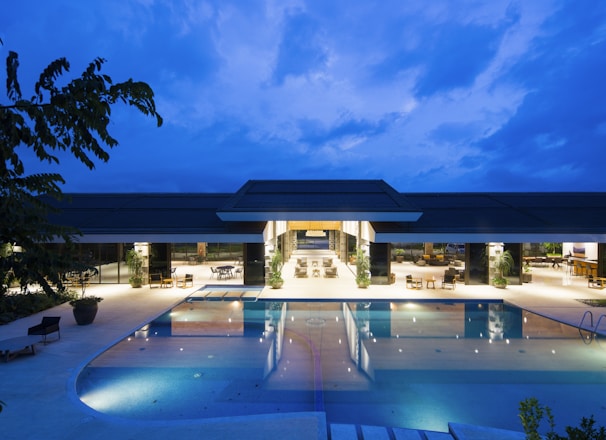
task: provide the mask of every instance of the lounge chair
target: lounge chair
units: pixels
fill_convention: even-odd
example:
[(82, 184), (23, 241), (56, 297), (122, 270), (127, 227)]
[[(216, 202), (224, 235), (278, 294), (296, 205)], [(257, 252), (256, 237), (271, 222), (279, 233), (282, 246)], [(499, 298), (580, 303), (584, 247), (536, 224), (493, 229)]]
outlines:
[(35, 353), (35, 344), (40, 341), (36, 336), (29, 335), (25, 336), (11, 338), (0, 341), (0, 355), (6, 363), (12, 358), (18, 355), (28, 353), (34, 355)]
[(186, 274), (181, 278), (177, 278), (177, 282), (176, 285), (177, 287), (186, 288), (190, 283), (193, 288), (193, 274)]
[(307, 267), (296, 266), (295, 269), (295, 274), (294, 272), (295, 277), (307, 277)]
[(153, 273), (149, 275), (149, 284), (151, 289), (154, 285), (161, 287), (162, 287), (163, 282), (163, 278), (161, 273)]
[(46, 316), (42, 318), (41, 323), (32, 327), (28, 328), (28, 335), (39, 335), (43, 336), (43, 341), (45, 345), (47, 342), (47, 335), (56, 332), (58, 333), (58, 339), (60, 339), (60, 331), (59, 322), (62, 317), (46, 317)]
[(423, 283), (421, 278), (413, 278), (412, 275), (406, 275), (406, 288), (413, 289), (422, 289), (422, 285)]
[(338, 277), (338, 272), (337, 267), (333, 266), (329, 267), (326, 267), (325, 270), (325, 276), (328, 277)]
[(454, 290), (456, 287), (456, 276), (451, 274), (445, 274), (442, 281), (442, 289), (449, 287)]
[(590, 288), (594, 288), (603, 289), (606, 285), (604, 284), (604, 280), (599, 278), (595, 278), (591, 275), (589, 275), (588, 278), (588, 287)]

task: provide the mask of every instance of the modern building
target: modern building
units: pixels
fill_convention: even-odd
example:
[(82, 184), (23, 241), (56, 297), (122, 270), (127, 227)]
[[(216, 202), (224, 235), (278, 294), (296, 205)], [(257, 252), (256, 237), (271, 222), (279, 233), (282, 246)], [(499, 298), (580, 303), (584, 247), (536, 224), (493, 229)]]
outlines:
[(170, 272), (174, 257), (182, 248), (194, 262), (205, 259), (210, 247), (230, 258), (235, 255), (243, 261), (243, 284), (264, 285), (268, 258), (276, 251), (288, 259), (298, 250), (318, 240), (344, 262), (359, 247), (370, 257), (373, 284), (389, 284), (394, 248), (414, 243), (421, 247), (421, 254), (431, 260), (434, 243), (453, 243), (465, 253), (458, 256), (466, 284), (490, 284), (490, 262), (504, 249), (510, 251), (516, 263), (509, 282), (521, 283), (524, 257), (534, 257), (532, 243), (560, 243), (567, 262), (577, 265), (570, 269), (601, 277), (606, 273), (606, 193), (571, 192), (537, 193), (401, 193), (382, 180), (250, 180), (235, 193), (172, 193), (72, 194), (59, 204), (60, 211), (52, 216), (52, 222), (76, 227), (82, 234), (78, 241), (82, 258), (99, 267), (98, 283), (127, 283), (128, 276), (124, 262), (124, 251), (134, 247), (144, 255), (148, 272)]

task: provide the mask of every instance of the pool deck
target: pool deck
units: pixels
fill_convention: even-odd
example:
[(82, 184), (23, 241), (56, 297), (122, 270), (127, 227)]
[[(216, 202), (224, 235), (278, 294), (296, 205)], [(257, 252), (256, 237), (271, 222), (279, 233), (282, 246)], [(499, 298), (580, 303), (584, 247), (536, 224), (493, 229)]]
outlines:
[[(61, 340), (55, 342), (56, 334), (50, 335), (48, 345), (36, 344), (36, 355), (22, 355), (0, 365), (0, 400), (6, 404), (0, 416), (0, 438), (10, 440), (15, 439), (125, 439), (144, 438), (148, 440), (171, 438), (182, 439), (198, 438), (211, 439), (244, 438), (251, 440), (259, 438), (327, 439), (327, 427), (323, 414), (308, 413), (174, 422), (135, 422), (116, 419), (98, 414), (84, 406), (76, 397), (73, 389), (75, 374), (95, 355), (206, 284), (234, 284), (242, 280), (210, 280), (210, 265), (178, 268), (178, 273), (195, 272), (194, 288), (149, 288), (133, 289), (125, 285), (93, 285), (86, 294), (104, 297), (95, 322), (88, 326), (76, 326), (70, 306), (66, 304), (0, 327), (0, 340), (26, 335), (28, 327), (38, 324), (43, 316), (61, 316)], [(409, 273), (426, 278), (433, 276), (441, 278), (444, 267), (419, 268), (411, 263), (393, 263), (396, 284), (358, 289), (347, 266), (339, 265), (339, 278), (294, 278), (288, 263), (284, 270), (285, 285), (281, 290), (264, 289), (260, 297), (279, 299), (341, 299), (345, 300), (408, 299), (482, 300), (489, 299), (502, 299), (533, 312), (578, 326), (585, 311), (591, 310), (596, 321), (605, 309), (591, 308), (576, 299), (605, 299), (606, 290), (590, 289), (583, 277), (565, 277), (564, 269), (538, 268), (534, 270), (532, 283), (500, 289), (487, 286), (468, 286), (459, 284), (455, 290), (441, 289), (439, 280), (435, 289), (405, 289), (404, 276)], [(482, 428), (476, 430), (463, 426), (458, 434), (460, 439), (488, 438)], [(523, 438), (518, 435), (498, 437), (496, 430), (490, 438)], [(380, 436), (367, 438), (390, 438)]]

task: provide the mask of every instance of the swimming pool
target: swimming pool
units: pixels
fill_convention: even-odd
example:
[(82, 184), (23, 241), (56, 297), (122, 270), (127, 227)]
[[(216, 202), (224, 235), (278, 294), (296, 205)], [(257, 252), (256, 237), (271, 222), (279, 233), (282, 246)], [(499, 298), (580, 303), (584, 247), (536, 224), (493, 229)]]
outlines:
[(78, 396), (89, 407), (104, 414), (134, 420), (179, 420), (306, 411), (325, 411), (328, 422), (392, 426), (445, 431), (450, 421), (519, 430), (518, 403), (531, 395), (553, 408), (558, 426), (577, 425), (581, 417), (594, 414), (598, 424), (606, 425), (601, 396), (606, 395), (606, 352), (599, 341), (573, 328), (500, 302), (378, 302), (366, 303), (328, 301), (308, 302), (282, 302), (226, 300), (229, 295), (210, 295), (210, 290), (202, 290), (120, 341), (90, 362), (79, 374), (76, 384)]

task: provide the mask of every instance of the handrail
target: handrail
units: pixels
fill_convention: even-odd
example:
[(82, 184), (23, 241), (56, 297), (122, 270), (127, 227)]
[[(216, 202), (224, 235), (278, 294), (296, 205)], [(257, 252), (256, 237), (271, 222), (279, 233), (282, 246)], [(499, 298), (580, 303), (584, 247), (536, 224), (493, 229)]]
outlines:
[(606, 314), (601, 314), (593, 330), (593, 336), (595, 337), (598, 332), (598, 330), (601, 320), (606, 317)]
[[(583, 315), (578, 327), (579, 333), (582, 339), (586, 344), (590, 344), (593, 339), (594, 339), (598, 333), (598, 329), (601, 323), (602, 319), (606, 318), (606, 314), (601, 314), (598, 319), (594, 327), (593, 322), (593, 315), (591, 311), (587, 310)], [(587, 316), (589, 316), (590, 322), (590, 326), (591, 338), (584, 338), (582, 331), (587, 330), (582, 327)]]
[[(591, 316), (590, 317), (590, 327), (593, 328), (593, 315), (591, 310), (586, 310), (579, 324), (579, 328), (582, 328), (584, 322), (587, 315)], [(604, 316), (603, 314), (602, 316)]]
[[(594, 338), (595, 335), (593, 323), (593, 314), (590, 310), (586, 310), (584, 314), (583, 315), (578, 327), (579, 333), (580, 336), (583, 342), (587, 345), (591, 343)], [(582, 332), (585, 329), (583, 329), (583, 324), (588, 314), (590, 318), (590, 325), (591, 337), (585, 338)]]

